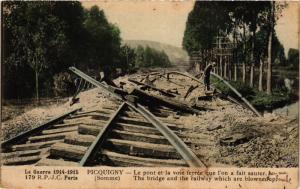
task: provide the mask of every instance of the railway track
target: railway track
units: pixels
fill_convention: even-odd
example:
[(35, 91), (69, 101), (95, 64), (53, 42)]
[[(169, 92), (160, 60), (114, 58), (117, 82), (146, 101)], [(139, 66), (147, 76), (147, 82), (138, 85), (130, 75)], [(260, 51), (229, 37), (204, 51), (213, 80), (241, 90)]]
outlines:
[(192, 151), (190, 147), (194, 145), (191, 139), (195, 137), (184, 133), (185, 129), (174, 120), (165, 118), (174, 113), (173, 110), (163, 106), (156, 107), (156, 109), (149, 111), (149, 107), (143, 106), (137, 102), (126, 100), (110, 88), (84, 74), (73, 67), (73, 72), (95, 86), (98, 87), (112, 95), (117, 100), (112, 100), (101, 108), (92, 110), (84, 109), (86, 110), (77, 109), (66, 113), (43, 124), (36, 128), (2, 143), (2, 165), (26, 165), (49, 166), (99, 166), (103, 165), (110, 166), (147, 166), (152, 167), (179, 166), (204, 167), (205, 165)]

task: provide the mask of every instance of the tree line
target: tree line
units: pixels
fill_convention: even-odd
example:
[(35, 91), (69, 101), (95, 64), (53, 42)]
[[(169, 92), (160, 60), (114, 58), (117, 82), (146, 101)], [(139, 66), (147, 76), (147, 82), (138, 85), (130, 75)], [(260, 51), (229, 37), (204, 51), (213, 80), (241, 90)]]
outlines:
[[(294, 62), (297, 58), (297, 50), (299, 55), (299, 50), (293, 49), (289, 49), (288, 58), (285, 57), (284, 48), (278, 39), (274, 28), (278, 19), (281, 15), (282, 11), (287, 5), (283, 2), (263, 1), (254, 2), (224, 1), (197, 1), (194, 6), (192, 11), (189, 13), (183, 40), (182, 44), (191, 57), (193, 53), (205, 50), (211, 50), (217, 47), (217, 39), (222, 37), (228, 39), (231, 44), (233, 44), (231, 62), (234, 66), (228, 67), (229, 73), (237, 72), (236, 66), (242, 67), (241, 79), (243, 83), (247, 83), (250, 87), (254, 86), (255, 71), (259, 70), (259, 81), (258, 90), (263, 92), (263, 72), (267, 72), (266, 87), (266, 93), (272, 94), (272, 86), (271, 81), (273, 65), (294, 68), (299, 66)], [(215, 55), (212, 59), (218, 59)], [(218, 61), (223, 61), (219, 59)], [(249, 72), (247, 70), (248, 66)]]
[(72, 79), (65, 74), (69, 66), (75, 66), (84, 71), (94, 70), (94, 74), (104, 70), (112, 73), (117, 68), (121, 68), (123, 72), (127, 72), (138, 66), (158, 66), (168, 64), (169, 60), (165, 53), (158, 52), (150, 48), (134, 50), (127, 46), (121, 44), (120, 30), (116, 25), (109, 23), (103, 11), (96, 6), (94, 6), (89, 9), (84, 9), (80, 2), (72, 1), (47, 1), (31, 2), (13, 1), (15, 2), (4, 1), (2, 5), (3, 34), (2, 43), (4, 47), (3, 50), (2, 94), (5, 99), (12, 98), (30, 98), (34, 96), (39, 100), (39, 96), (50, 96), (53, 92), (54, 83), (58, 86), (56, 79)]

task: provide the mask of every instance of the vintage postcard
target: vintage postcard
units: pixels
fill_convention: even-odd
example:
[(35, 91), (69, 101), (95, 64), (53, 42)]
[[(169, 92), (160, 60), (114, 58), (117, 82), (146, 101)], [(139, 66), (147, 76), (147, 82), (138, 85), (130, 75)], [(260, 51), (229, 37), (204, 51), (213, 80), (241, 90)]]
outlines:
[(162, 188), (176, 188), (239, 189), (243, 188), (296, 189), (299, 184), (299, 1), (227, 1), (153, 0), (104, 0), (100, 1), (1, 1), (1, 168), (0, 187), (7, 189), (58, 189), (134, 188), (139, 189)]

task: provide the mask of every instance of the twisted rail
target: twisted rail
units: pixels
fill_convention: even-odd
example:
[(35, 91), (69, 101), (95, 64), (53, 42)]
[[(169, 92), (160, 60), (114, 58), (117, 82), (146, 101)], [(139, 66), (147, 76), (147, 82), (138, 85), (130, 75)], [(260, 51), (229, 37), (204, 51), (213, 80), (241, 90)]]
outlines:
[[(115, 92), (108, 87), (82, 72), (76, 68), (74, 67), (70, 67), (69, 69), (74, 73), (80, 77), (91, 83), (99, 88), (112, 95), (118, 99), (122, 101), (138, 112), (144, 116), (144, 118), (154, 125), (163, 135), (177, 151), (190, 167), (205, 167), (204, 163), (199, 160), (198, 158), (181, 139), (175, 134), (165, 125), (159, 120), (150, 112), (144, 107), (138, 103), (135, 104), (127, 100), (120, 95), (115, 93)], [(93, 154), (91, 152), (95, 151), (95, 149), (99, 145), (92, 145), (94, 146), (89, 149), (89, 154)], [(97, 144), (102, 143), (96, 140), (93, 144)], [(80, 164), (83, 166), (85, 163), (83, 160)], [(99, 141), (102, 137), (97, 137)], [(84, 158), (88, 160), (88, 155)], [(101, 132), (100, 134), (97, 136), (100, 136)]]

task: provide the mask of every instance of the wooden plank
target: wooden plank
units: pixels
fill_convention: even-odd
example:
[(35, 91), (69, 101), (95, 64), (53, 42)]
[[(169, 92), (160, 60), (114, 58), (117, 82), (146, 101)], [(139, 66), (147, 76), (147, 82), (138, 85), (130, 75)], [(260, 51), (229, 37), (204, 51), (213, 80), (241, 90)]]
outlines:
[(180, 125), (178, 126), (182, 125), (180, 123), (176, 123), (179, 121), (178, 120), (171, 118), (167, 118), (169, 117), (165, 118), (167, 117), (161, 118), (162, 117), (158, 118), (160, 120), (165, 123), (176, 125)]
[(13, 158), (21, 156), (30, 156), (37, 155), (41, 153), (47, 152), (50, 148), (42, 148), (44, 149), (32, 150), (18, 151), (5, 153), (1, 153), (1, 158), (4, 159)]
[(60, 124), (56, 124), (51, 127), (53, 128), (62, 128), (74, 126), (78, 126), (78, 123), (64, 123)]
[(152, 126), (153, 128), (153, 125), (145, 120), (144, 119), (130, 118), (122, 116), (123, 117), (120, 117), (116, 120), (119, 122), (130, 124), (145, 126)]
[(156, 134), (161, 135), (159, 131), (155, 128), (154, 127), (140, 126), (131, 124), (121, 123), (117, 122), (119, 123), (115, 123), (116, 127), (116, 129), (126, 131), (134, 132), (138, 132), (146, 134)]
[(73, 133), (77, 133), (77, 130), (76, 132), (72, 131), (68, 132), (60, 133), (50, 134), (49, 134), (37, 136), (33, 136), (28, 138), (28, 139), (31, 143), (33, 142), (37, 142), (46, 141), (53, 140), (64, 139), (66, 135), (73, 134)]
[(110, 160), (113, 165), (116, 166), (133, 166), (152, 167), (172, 167), (174, 166), (179, 167), (186, 167), (187, 165), (184, 160), (166, 159), (158, 159), (148, 158), (144, 158), (133, 156), (122, 154), (114, 152), (107, 150), (103, 150), (101, 154), (106, 156), (108, 160)]
[(70, 116), (69, 120), (70, 119), (74, 119), (83, 118), (91, 117), (89, 118), (100, 120), (108, 120), (110, 117), (106, 114), (92, 113), (88, 113), (90, 114), (86, 114), (76, 115)]
[(32, 156), (19, 157), (7, 159), (2, 159), (2, 163), (5, 165), (26, 165), (33, 164), (41, 159), (43, 157), (40, 155), (36, 155)]
[(128, 117), (137, 118), (144, 119), (142, 115), (138, 113), (131, 111), (125, 111), (122, 113)]
[(60, 159), (53, 159), (43, 158), (37, 162), (36, 166), (69, 166), (76, 167), (80, 165), (77, 162), (67, 161)]
[[(127, 117), (123, 116), (118, 118), (118, 122), (123, 123), (134, 125), (138, 125), (145, 126), (153, 127), (153, 125), (147, 121), (147, 120), (142, 117)], [(188, 129), (186, 127), (181, 125), (181, 124), (176, 123), (176, 120), (168, 118), (160, 118), (158, 119), (165, 123), (166, 123), (169, 128), (171, 129), (178, 130), (182, 129), (184, 130)]]
[(42, 131), (43, 134), (51, 134), (64, 133), (77, 131), (78, 127), (79, 126), (72, 126), (70, 127), (60, 128), (54, 129), (50, 129)]
[(106, 148), (120, 153), (124, 153), (130, 155), (134, 155), (142, 157), (166, 158), (169, 159), (180, 159), (181, 157), (176, 151), (174, 147), (170, 145), (159, 144), (155, 144), (143, 142), (132, 141), (115, 139), (108, 139), (105, 145)]
[(103, 127), (105, 125), (106, 121), (101, 120), (89, 119), (84, 119), (80, 121), (74, 121), (74, 122), (71, 120), (65, 120), (64, 119), (65, 123), (70, 123), (78, 125), (82, 124), (86, 125), (90, 125)]
[(69, 123), (73, 124), (71, 123), (85, 122), (83, 121), (92, 119), (91, 116), (86, 116), (77, 118), (72, 118), (64, 119), (63, 121), (64, 123), (68, 123), (71, 124)]
[(65, 143), (70, 144), (84, 146), (88, 146), (94, 141), (96, 137), (92, 135), (86, 135), (76, 134), (72, 134), (74, 135), (70, 135), (66, 136), (66, 137), (64, 141)]
[(152, 143), (161, 144), (169, 144), (168, 140), (163, 137), (162, 135), (146, 134), (133, 132), (123, 131), (117, 130), (115, 128), (111, 134), (111, 137), (114, 138), (125, 140), (129, 140), (136, 141)]
[(75, 115), (80, 115), (95, 114), (93, 113), (98, 114), (103, 114), (108, 115), (114, 112), (113, 110), (106, 110), (108, 109), (102, 110), (100, 110), (96, 109), (98, 110), (86, 111), (79, 112)]
[(61, 142), (59, 143), (57, 143), (51, 147), (50, 151), (50, 155), (56, 157), (69, 159), (76, 160), (81, 160), (81, 159), (85, 153), (85, 152), (87, 149), (87, 147), (75, 145), (68, 144)]
[(58, 142), (64, 141), (62, 140), (52, 140), (54, 141), (39, 142), (33, 143), (21, 144), (12, 146), (12, 148), (14, 151), (31, 150), (35, 150), (43, 148), (49, 147), (54, 144)]
[(118, 109), (119, 105), (111, 104), (104, 104), (106, 105), (102, 105), (101, 108), (105, 109), (106, 111), (106, 109), (110, 110), (114, 110)]
[(86, 125), (80, 125), (78, 128), (78, 133), (81, 134), (88, 135), (92, 135), (97, 136), (98, 134), (102, 129), (102, 127), (98, 127)]
[[(153, 127), (154, 129), (154, 126), (150, 123), (145, 120), (146, 119), (134, 118), (130, 118), (122, 116), (118, 118), (118, 123), (124, 123), (133, 125), (144, 126)], [(171, 121), (168, 119), (163, 119), (162, 118), (163, 122), (165, 121), (169, 123), (165, 124), (172, 130), (180, 130), (184, 131), (182, 130), (187, 130), (187, 128), (179, 124), (175, 124)]]

